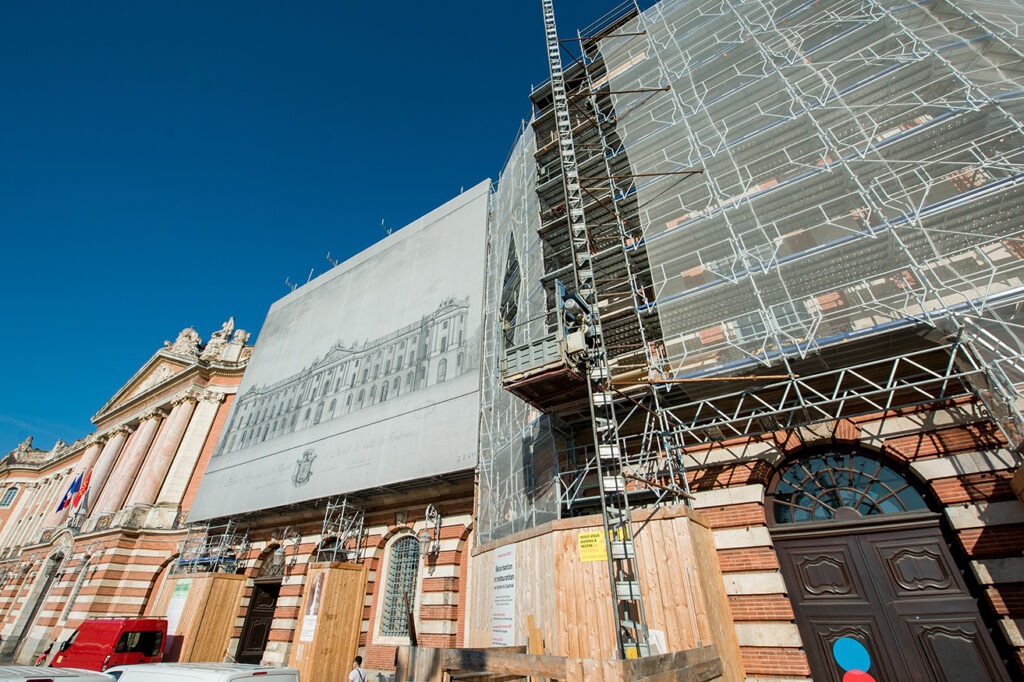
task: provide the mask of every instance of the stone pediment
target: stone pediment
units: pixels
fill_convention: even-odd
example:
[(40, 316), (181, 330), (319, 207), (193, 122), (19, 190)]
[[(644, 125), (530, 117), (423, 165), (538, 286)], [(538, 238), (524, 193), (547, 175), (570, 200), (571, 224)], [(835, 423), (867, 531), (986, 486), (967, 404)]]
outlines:
[(137, 397), (146, 393), (158, 386), (167, 382), (190, 366), (190, 364), (172, 359), (166, 351), (160, 351), (135, 374), (99, 411), (94, 419), (132, 401)]

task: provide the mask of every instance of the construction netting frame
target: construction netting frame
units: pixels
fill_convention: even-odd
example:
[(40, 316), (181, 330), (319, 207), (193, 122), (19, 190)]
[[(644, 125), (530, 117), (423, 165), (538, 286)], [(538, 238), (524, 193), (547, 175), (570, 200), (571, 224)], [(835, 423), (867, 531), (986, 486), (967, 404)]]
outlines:
[(489, 229), (484, 308), (481, 429), (476, 542), (486, 543), (558, 518), (557, 454), (566, 444), (556, 420), (502, 389), (503, 347), (548, 334), (544, 291), (539, 282), (543, 273), (543, 249), (538, 233), (539, 217), (534, 156), (536, 145), (532, 129), (524, 128), (501, 175), (493, 199)]
[[(982, 365), (1002, 367), (1006, 380), (978, 391), (990, 406), (1013, 408), (1020, 383), (1021, 329), (1016, 312), (1024, 284), (1024, 70), (1024, 9), (1007, 4), (994, 13), (992, 3), (939, 1), (925, 5), (870, 0), (814, 3), (759, 0), (737, 4), (683, 0), (666, 0), (642, 12), (600, 45), (613, 93), (617, 126), (634, 173), (668, 364), (675, 379), (748, 372), (761, 366), (785, 369), (788, 359), (805, 357), (828, 346), (908, 325), (944, 329), (972, 345)], [(1020, 444), (1019, 417), (993, 411), (1013, 445)], [(690, 168), (706, 169), (701, 182), (671, 173)]]

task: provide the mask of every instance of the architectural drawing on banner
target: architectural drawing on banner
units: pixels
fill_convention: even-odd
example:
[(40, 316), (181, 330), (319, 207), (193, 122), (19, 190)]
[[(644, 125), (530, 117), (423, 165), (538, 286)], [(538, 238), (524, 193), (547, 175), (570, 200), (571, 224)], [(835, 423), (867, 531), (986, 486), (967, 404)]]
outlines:
[(478, 438), (482, 306), (489, 182), (483, 182), (273, 303), (259, 335), (258, 344), (192, 507), (190, 521), (204, 521), (265, 508), (350, 494), (392, 484), (473, 469)]
[[(239, 398), (230, 424), (213, 457), (276, 438), (357, 412), (452, 379), (476, 368), (476, 353), (467, 353), (470, 343), (467, 327), (470, 299), (452, 297), (442, 300), (434, 311), (390, 334), (361, 344), (347, 344), (340, 339), (321, 357), (299, 372), (268, 386), (252, 386)], [(300, 486), (309, 476), (296, 473), (295, 484)]]

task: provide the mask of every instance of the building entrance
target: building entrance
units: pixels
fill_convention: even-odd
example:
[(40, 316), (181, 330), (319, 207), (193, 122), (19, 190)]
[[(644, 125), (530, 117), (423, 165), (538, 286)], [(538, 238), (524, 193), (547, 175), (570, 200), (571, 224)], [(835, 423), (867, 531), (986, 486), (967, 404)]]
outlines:
[(857, 679), (938, 681), (967, 680), (1009, 681), (1008, 674), (942, 534), (939, 515), (929, 510), (923, 498), (899, 473), (875, 459), (855, 452), (831, 452), (793, 462), (781, 471), (769, 502), (772, 534), (814, 679), (840, 682), (851, 669), (871, 676)]
[(241, 663), (250, 663), (259, 664), (262, 659), (268, 640), (281, 586), (281, 580), (274, 581), (255, 582), (246, 618), (241, 633), (236, 660)]

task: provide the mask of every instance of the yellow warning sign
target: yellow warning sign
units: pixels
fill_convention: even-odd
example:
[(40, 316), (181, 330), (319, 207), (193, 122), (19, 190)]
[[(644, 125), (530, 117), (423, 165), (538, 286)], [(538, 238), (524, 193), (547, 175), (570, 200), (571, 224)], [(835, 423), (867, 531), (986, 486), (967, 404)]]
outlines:
[(586, 531), (578, 533), (578, 542), (580, 562), (595, 562), (607, 560), (607, 550), (604, 535), (602, 531)]

